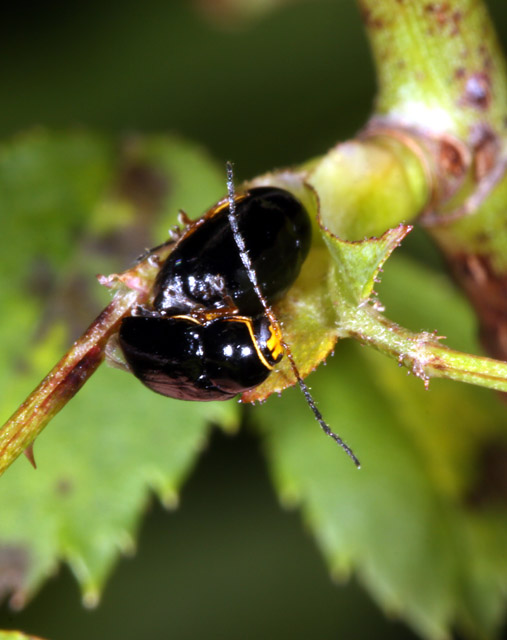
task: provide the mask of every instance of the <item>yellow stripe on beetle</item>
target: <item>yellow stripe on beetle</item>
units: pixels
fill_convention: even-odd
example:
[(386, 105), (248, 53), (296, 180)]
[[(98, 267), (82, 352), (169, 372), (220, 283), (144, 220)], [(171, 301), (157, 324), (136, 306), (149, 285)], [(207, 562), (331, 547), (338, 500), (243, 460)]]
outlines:
[(271, 323), (269, 327), (271, 337), (266, 341), (266, 345), (272, 357), (276, 361), (282, 357), (283, 353), (283, 348), (279, 334), (276, 328)]

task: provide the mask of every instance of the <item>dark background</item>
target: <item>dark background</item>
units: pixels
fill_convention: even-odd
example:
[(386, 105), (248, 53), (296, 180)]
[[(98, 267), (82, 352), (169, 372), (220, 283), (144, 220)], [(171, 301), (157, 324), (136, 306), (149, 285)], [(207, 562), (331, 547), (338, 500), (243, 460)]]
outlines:
[[(247, 25), (223, 28), (206, 20), (191, 2), (165, 0), (89, 2), (83, 3), (55, 2), (16, 2), (0, 19), (1, 92), (0, 135), (4, 138), (38, 125), (60, 130), (78, 126), (114, 133), (176, 131), (208, 148), (219, 161), (234, 160), (239, 180), (276, 167), (297, 163), (321, 153), (341, 139), (352, 136), (368, 117), (374, 93), (374, 75), (357, 8), (352, 0), (307, 1), (281, 8)], [(347, 587), (333, 585), (311, 538), (295, 513), (286, 513), (278, 505), (256, 442), (247, 433), (231, 439), (217, 433), (182, 495), (181, 509), (169, 514), (153, 503), (142, 530), (137, 556), (121, 560), (96, 611), (83, 610), (77, 586), (66, 568), (46, 585), (38, 597), (20, 615), (0, 608), (0, 628), (16, 627), (56, 640), (94, 638), (243, 638), (413, 638), (403, 625), (387, 621), (354, 582)], [(506, 0), (491, 0), (490, 5), (503, 42), (507, 41)]]

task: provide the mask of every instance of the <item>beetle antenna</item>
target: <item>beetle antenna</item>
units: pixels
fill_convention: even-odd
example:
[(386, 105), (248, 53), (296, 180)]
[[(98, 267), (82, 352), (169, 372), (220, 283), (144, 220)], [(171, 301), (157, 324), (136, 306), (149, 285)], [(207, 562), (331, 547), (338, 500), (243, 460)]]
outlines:
[(228, 219), (235, 242), (238, 248), (241, 260), (254, 290), (266, 314), (277, 333), (281, 344), (288, 358), (294, 375), (307, 403), (324, 432), (334, 440), (346, 453), (353, 461), (357, 468), (360, 468), (360, 462), (350, 447), (336, 434), (330, 428), (323, 418), (317, 407), (308, 387), (300, 375), (291, 350), (283, 338), (280, 323), (261, 290), (256, 274), (249, 256), (243, 236), (240, 232), (236, 212), (236, 196), (234, 184), (233, 169), (232, 162), (226, 162), (228, 201)]

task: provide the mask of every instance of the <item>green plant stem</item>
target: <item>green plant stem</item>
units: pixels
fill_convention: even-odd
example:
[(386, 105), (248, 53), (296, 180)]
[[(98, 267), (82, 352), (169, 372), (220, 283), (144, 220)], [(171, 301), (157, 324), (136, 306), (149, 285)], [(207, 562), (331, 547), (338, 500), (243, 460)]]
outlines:
[(412, 220), (418, 214), (443, 252), (456, 279), (469, 298), (477, 313), (483, 345), (496, 358), (507, 360), (507, 227), (505, 220), (507, 199), (507, 66), (485, 3), (481, 0), (449, 0), (442, 2), (423, 0), (358, 0), (373, 54), (379, 86), (374, 115), (369, 125), (369, 130), (400, 136), (419, 147), (419, 155), (428, 177), (429, 201), (426, 211), (414, 209), (405, 219)]
[(480, 0), (448, 0), (444, 3), (425, 0), (358, 0), (375, 62), (378, 82), (376, 113), (397, 121), (451, 134), (466, 139), (479, 119), (484, 120), (497, 132), (503, 131), (507, 96), (506, 67), (486, 5)]
[(340, 333), (342, 337), (353, 337), (391, 357), (395, 357), (400, 365), (407, 366), (413, 374), (422, 379), (427, 387), (430, 377), (440, 377), (476, 385), (499, 391), (507, 391), (507, 362), (502, 362), (488, 358), (459, 352), (441, 345), (435, 334), (425, 332), (413, 333), (390, 321), (370, 306), (359, 309), (355, 308), (340, 315)]
[(111, 336), (118, 331), (119, 325), (123, 317), (132, 313), (133, 308), (147, 301), (161, 261), (165, 259), (171, 250), (173, 242), (173, 238), (151, 251), (131, 269), (119, 275), (99, 276), (99, 283), (116, 291), (111, 303), (107, 306), (12, 416), (0, 429), (0, 476), (17, 457), (30, 446), (42, 430), (49, 422), (79, 390), (104, 360), (106, 344)]
[(104, 349), (109, 336), (114, 332), (122, 318), (129, 311), (137, 296), (134, 292), (118, 295), (84, 333), (5, 424), (0, 431), (0, 474), (28, 447), (47, 424), (79, 390), (104, 359)]
[(322, 224), (334, 234), (345, 240), (357, 240), (382, 235), (386, 230), (413, 219), (425, 206), (429, 198), (430, 190), (424, 165), (414, 151), (401, 141), (392, 137), (379, 135), (375, 137), (339, 144), (310, 169), (307, 181), (318, 192), (320, 204), (320, 217)]

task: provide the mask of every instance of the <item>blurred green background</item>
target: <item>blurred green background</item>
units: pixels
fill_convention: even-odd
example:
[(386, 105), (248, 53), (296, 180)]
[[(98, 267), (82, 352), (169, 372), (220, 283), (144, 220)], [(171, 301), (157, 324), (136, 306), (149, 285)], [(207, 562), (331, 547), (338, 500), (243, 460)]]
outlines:
[[(5, 138), (38, 125), (55, 129), (82, 127), (117, 134), (136, 132), (177, 132), (205, 146), (219, 161), (234, 160), (239, 180), (278, 166), (297, 163), (321, 153), (341, 139), (352, 136), (368, 117), (374, 94), (374, 75), (357, 8), (352, 0), (312, 0), (290, 3), (247, 24), (221, 25), (207, 19), (192, 1), (165, 0), (90, 2), (13, 3), (2, 16), (0, 37), (2, 95), (0, 133)], [(182, 507), (170, 515), (154, 503), (147, 515), (135, 558), (121, 560), (98, 608), (90, 612), (82, 609), (77, 585), (66, 568), (46, 585), (38, 597), (19, 615), (4, 606), (0, 609), (0, 628), (15, 627), (56, 640), (94, 638), (294, 638), (414, 638), (403, 625), (387, 621), (356, 585), (335, 586), (297, 514), (284, 512), (278, 505), (256, 442), (246, 433), (232, 439), (217, 433), (182, 495)], [(503, 43), (507, 42), (506, 0), (489, 1)]]

